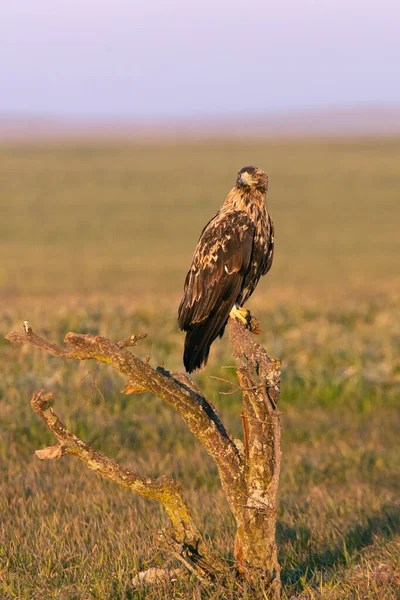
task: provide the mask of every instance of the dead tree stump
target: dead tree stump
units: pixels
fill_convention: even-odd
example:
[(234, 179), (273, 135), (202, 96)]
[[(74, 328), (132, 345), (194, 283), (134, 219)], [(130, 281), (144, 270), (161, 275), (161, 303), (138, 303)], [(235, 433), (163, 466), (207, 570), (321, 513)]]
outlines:
[[(204, 539), (183, 496), (180, 485), (167, 477), (154, 479), (124, 468), (97, 452), (67, 429), (49, 405), (54, 398), (42, 390), (33, 396), (31, 406), (56, 438), (57, 445), (35, 452), (42, 459), (56, 459), (71, 453), (100, 475), (128, 488), (139, 494), (159, 501), (164, 507), (171, 521), (171, 530), (160, 535), (171, 554), (204, 583), (210, 583), (217, 578), (219, 582), (236, 580), (238, 584), (263, 589), (263, 597), (280, 599), (280, 570), (275, 539), (277, 495), (281, 461), (280, 438), (280, 414), (277, 407), (280, 388), (280, 361), (269, 358), (264, 348), (257, 344), (240, 322), (229, 319), (230, 342), (237, 367), (239, 387), (242, 391), (244, 444), (232, 438), (220, 420), (215, 409), (187, 375), (168, 371), (159, 367), (155, 369), (126, 349), (134, 346), (144, 335), (135, 335), (116, 343), (104, 337), (71, 333), (66, 334), (64, 347), (51, 343), (35, 334), (28, 323), (24, 322), (24, 334), (12, 332), (5, 337), (12, 343), (26, 343), (58, 357), (79, 360), (93, 359), (108, 364), (127, 378), (128, 382), (122, 391), (126, 393), (150, 392), (162, 399), (179, 413), (186, 425), (202, 444), (216, 463), (222, 487), (237, 526), (234, 548), (235, 565), (234, 574), (230, 564), (219, 557)], [(139, 581), (155, 582), (162, 578), (180, 577), (185, 570), (181, 568), (172, 570), (152, 569), (135, 579)]]

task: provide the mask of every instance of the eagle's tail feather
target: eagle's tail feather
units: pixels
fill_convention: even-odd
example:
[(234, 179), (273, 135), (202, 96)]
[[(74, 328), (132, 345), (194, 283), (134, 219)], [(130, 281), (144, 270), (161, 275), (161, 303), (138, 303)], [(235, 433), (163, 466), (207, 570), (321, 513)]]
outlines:
[(213, 324), (208, 323), (200, 323), (193, 326), (186, 333), (184, 353), (183, 361), (187, 372), (190, 373), (200, 369), (206, 365), (211, 345), (218, 336), (222, 336), (225, 328), (225, 324), (221, 327), (219, 321)]

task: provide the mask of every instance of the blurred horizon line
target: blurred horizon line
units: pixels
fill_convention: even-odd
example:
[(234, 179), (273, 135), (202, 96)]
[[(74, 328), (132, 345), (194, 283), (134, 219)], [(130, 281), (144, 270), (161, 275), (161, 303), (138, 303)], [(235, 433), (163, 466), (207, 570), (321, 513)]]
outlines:
[(132, 118), (76, 116), (43, 114), (0, 113), (0, 141), (10, 140), (71, 139), (167, 139), (247, 138), (334, 137), (367, 136), (390, 136), (400, 134), (400, 104), (377, 104), (326, 108), (308, 108), (291, 110), (269, 111), (249, 114), (237, 113), (174, 117)]

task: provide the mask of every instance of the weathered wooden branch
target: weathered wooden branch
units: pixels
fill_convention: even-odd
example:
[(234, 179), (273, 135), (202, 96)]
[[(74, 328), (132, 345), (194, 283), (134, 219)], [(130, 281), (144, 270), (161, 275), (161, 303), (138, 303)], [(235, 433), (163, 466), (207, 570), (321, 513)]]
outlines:
[[(226, 497), (237, 524), (235, 555), (237, 572), (247, 581), (264, 582), (270, 598), (280, 598), (280, 573), (275, 543), (276, 501), (281, 459), (279, 413), (277, 407), (279, 393), (280, 363), (270, 359), (264, 349), (255, 342), (241, 323), (231, 319), (229, 323), (231, 344), (238, 367), (238, 378), (243, 397), (243, 419), (245, 447), (237, 440), (233, 440), (221, 422), (214, 407), (208, 402), (192, 380), (182, 373), (172, 373), (160, 367), (153, 369), (147, 361), (142, 361), (125, 348), (135, 346), (144, 335), (131, 336), (116, 344), (105, 337), (70, 333), (65, 336), (65, 348), (49, 342), (34, 333), (28, 323), (24, 323), (25, 334), (11, 332), (6, 338), (15, 343), (27, 343), (58, 357), (81, 360), (92, 359), (109, 364), (129, 379), (122, 391), (126, 393), (151, 392), (163, 400), (178, 412), (190, 430), (199, 440), (216, 463)], [(173, 552), (186, 566), (203, 580), (226, 572), (226, 565), (210, 551), (194, 521), (177, 483), (167, 478), (151, 479), (124, 468), (98, 453), (72, 433), (68, 432), (47, 402), (53, 397), (41, 392), (33, 397), (31, 406), (57, 438), (58, 445), (36, 452), (41, 459), (56, 459), (67, 453), (74, 455), (99, 474), (125, 486), (142, 495), (158, 500), (165, 508), (171, 520), (173, 532), (163, 534)]]

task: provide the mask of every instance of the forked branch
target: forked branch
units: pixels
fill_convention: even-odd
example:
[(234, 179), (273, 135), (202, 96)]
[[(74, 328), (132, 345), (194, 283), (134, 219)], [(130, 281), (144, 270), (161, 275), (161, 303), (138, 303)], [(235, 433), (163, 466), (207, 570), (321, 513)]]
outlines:
[(128, 384), (121, 390), (126, 393), (150, 392), (163, 400), (178, 412), (190, 430), (199, 440), (216, 463), (224, 488), (238, 491), (241, 486), (241, 479), (243, 475), (243, 456), (220, 420), (215, 410), (189, 378), (182, 374), (174, 374), (162, 368), (153, 369), (150, 364), (138, 358), (125, 348), (132, 345), (143, 336), (132, 336), (118, 343), (113, 342), (107, 338), (85, 334), (68, 333), (64, 340), (67, 348), (51, 343), (35, 334), (29, 324), (25, 321), (23, 334), (13, 331), (6, 336), (9, 341), (15, 343), (27, 343), (58, 357), (81, 360), (92, 359), (108, 364), (128, 378)]
[[(160, 367), (153, 369), (148, 361), (142, 361), (127, 350), (145, 336), (132, 336), (116, 343), (104, 337), (71, 333), (65, 336), (65, 348), (49, 342), (34, 333), (28, 323), (24, 324), (25, 334), (11, 332), (6, 338), (13, 343), (27, 343), (58, 357), (81, 360), (92, 359), (108, 364), (127, 378), (123, 393), (151, 392), (164, 401), (178, 412), (191, 432), (196, 436), (216, 463), (225, 495), (237, 525), (234, 555), (237, 572), (248, 582), (262, 585), (268, 592), (268, 597), (277, 599), (280, 595), (280, 571), (275, 540), (276, 502), (281, 460), (279, 411), (277, 407), (280, 382), (280, 363), (270, 358), (262, 347), (253, 340), (244, 325), (230, 318), (229, 325), (231, 344), (236, 362), (239, 385), (243, 395), (243, 422), (245, 446), (234, 441), (221, 422), (213, 406), (206, 399), (191, 379), (181, 373), (172, 373)], [(57, 445), (36, 452), (40, 459), (55, 459), (67, 454), (74, 455), (99, 474), (131, 489), (135, 492), (158, 501), (164, 506), (171, 520), (173, 532), (162, 535), (172, 554), (203, 581), (222, 574), (223, 579), (229, 575), (228, 565), (215, 556), (202, 537), (191, 515), (178, 484), (170, 478), (153, 479), (124, 468), (94, 450), (68, 430), (47, 403), (53, 397), (42, 392), (32, 397), (32, 407), (57, 439)], [(146, 577), (171, 577), (169, 569), (148, 573)]]
[[(66, 347), (51, 343), (34, 333), (29, 323), (24, 322), (24, 335), (14, 331), (5, 336), (12, 343), (27, 343), (57, 357), (82, 360), (93, 359), (110, 365), (128, 378), (128, 385), (122, 390), (126, 393), (139, 392), (151, 392), (163, 400), (178, 412), (190, 430), (201, 442), (217, 464), (221, 480), (229, 502), (233, 504), (240, 493), (244, 473), (243, 457), (220, 420), (214, 408), (204, 397), (195, 385), (185, 374), (171, 373), (162, 368), (153, 369), (148, 363), (137, 358), (125, 348), (135, 345), (144, 335), (132, 336), (120, 342), (115, 343), (104, 337), (85, 334), (68, 333), (65, 338)], [(220, 570), (221, 563), (209, 550), (193, 521), (187, 505), (184, 501), (178, 484), (167, 478), (153, 480), (123, 468), (106, 457), (99, 454), (84, 442), (68, 431), (48, 404), (51, 395), (44, 396), (42, 392), (33, 397), (31, 406), (58, 439), (57, 445), (38, 452), (39, 459), (56, 459), (67, 453), (74, 455), (99, 474), (125, 486), (140, 494), (157, 500), (165, 507), (173, 525), (172, 535), (164, 534), (164, 539), (174, 550), (175, 554), (188, 563), (188, 569), (193, 568), (193, 562), (198, 573), (211, 575)]]

